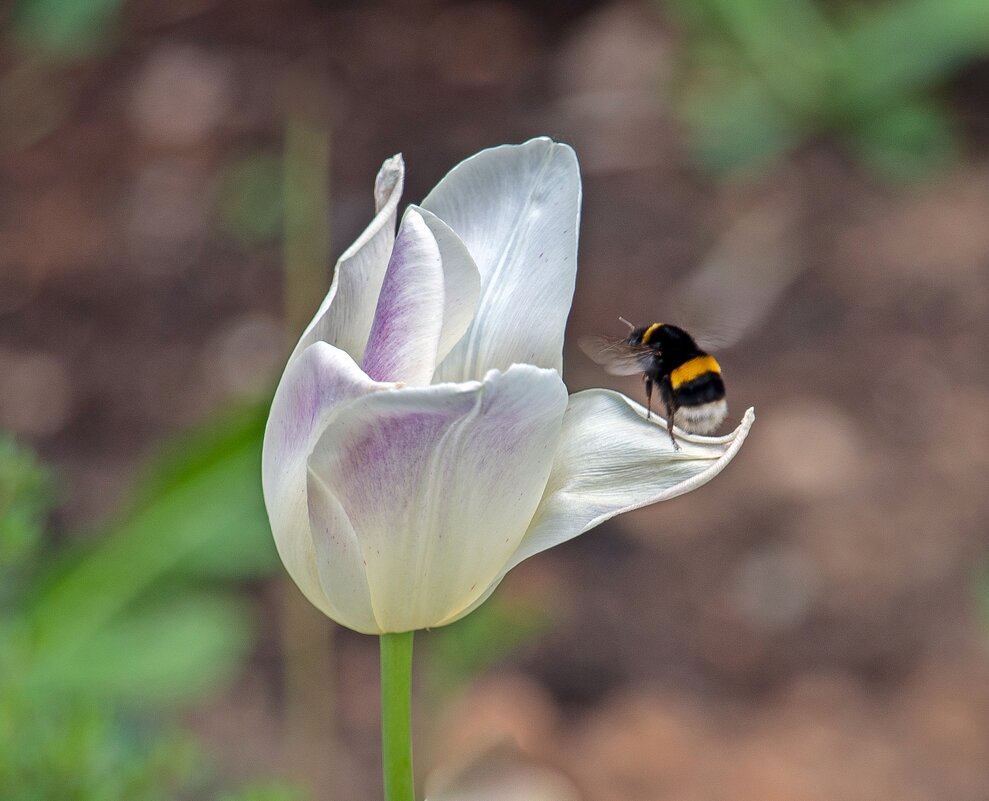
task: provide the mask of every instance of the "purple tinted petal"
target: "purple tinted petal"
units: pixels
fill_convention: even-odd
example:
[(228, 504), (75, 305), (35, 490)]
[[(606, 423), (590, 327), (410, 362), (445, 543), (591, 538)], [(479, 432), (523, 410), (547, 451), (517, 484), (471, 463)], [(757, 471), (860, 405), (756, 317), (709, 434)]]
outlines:
[[(358, 400), (341, 411), (317, 445), (310, 460), (310, 472), (330, 487), (353, 525), (365, 564), (377, 623), (388, 632), (435, 626), (467, 606), (485, 591), (523, 537), (547, 479), (566, 402), (566, 390), (556, 372), (518, 365), (503, 374), (491, 373), (482, 383), (404, 389)], [(311, 507), (311, 513), (322, 517), (323, 511)]]
[(289, 573), (314, 605), (329, 614), (316, 574), (312, 539), (309, 525), (306, 483), (307, 459), (332, 414), (342, 405), (364, 395), (391, 386), (378, 384), (368, 378), (345, 352), (323, 342), (317, 342), (301, 353), (286, 369), (274, 398), (265, 433), (262, 456), (262, 480), (265, 502), (278, 551)]
[(354, 243), (343, 253), (337, 263), (332, 284), (318, 311), (304, 332), (290, 359), (294, 360), (310, 345), (318, 341), (327, 342), (347, 352), (357, 363), (361, 361), (394, 240), (398, 206), (404, 184), (404, 162), (399, 154), (383, 162), (375, 183), (375, 217)]
[(410, 209), (405, 216), (393, 249), (381, 290), (363, 361), (363, 368), (370, 377), (380, 381), (397, 381), (412, 385), (427, 385), (432, 377), (443, 321), (444, 293), (443, 265), (437, 243), (421, 215)]

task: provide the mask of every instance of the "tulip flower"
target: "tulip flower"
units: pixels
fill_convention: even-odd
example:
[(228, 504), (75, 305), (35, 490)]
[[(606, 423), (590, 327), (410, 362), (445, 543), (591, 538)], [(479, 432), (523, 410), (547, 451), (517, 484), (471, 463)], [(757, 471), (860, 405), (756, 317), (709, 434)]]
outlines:
[(265, 434), (262, 465), (264, 496), (279, 554), (291, 576), (309, 600), (329, 617), (357, 631), (381, 635), (383, 759), (386, 801), (412, 801), (410, 680), (413, 630), (450, 624), (483, 603), (513, 566), (622, 512), (676, 496), (700, 486), (718, 474), (738, 451), (754, 419), (750, 409), (733, 434), (715, 439), (677, 432), (680, 449), (674, 449), (662, 421), (613, 390), (589, 390), (569, 396), (561, 377), (563, 336), (575, 284), (581, 189), (577, 160), (570, 147), (541, 138), (482, 151), (454, 168), (419, 205), (407, 207), (396, 229), (405, 170), (400, 155), (387, 160), (376, 177), (374, 220), (340, 258), (330, 291), (293, 351), (276, 392)]
[(578, 535), (617, 514), (694, 490), (718, 474), (737, 452), (753, 420), (751, 409), (732, 435), (715, 438), (676, 433), (681, 449), (673, 450), (663, 422), (620, 393), (600, 389), (568, 394), (561, 377), (563, 336), (575, 283), (581, 188), (576, 156), (569, 146), (539, 137), (523, 144), (486, 149), (455, 167), (420, 204), (407, 207), (395, 232), (405, 169), (400, 155), (386, 160), (375, 182), (376, 217), (339, 260), (330, 291), (292, 353), (274, 399), (264, 441), (263, 468), (264, 495), (278, 551), (291, 577), (314, 605), (337, 622), (364, 633), (400, 632), (445, 625), (462, 617), (487, 598), (509, 570), (524, 559)]

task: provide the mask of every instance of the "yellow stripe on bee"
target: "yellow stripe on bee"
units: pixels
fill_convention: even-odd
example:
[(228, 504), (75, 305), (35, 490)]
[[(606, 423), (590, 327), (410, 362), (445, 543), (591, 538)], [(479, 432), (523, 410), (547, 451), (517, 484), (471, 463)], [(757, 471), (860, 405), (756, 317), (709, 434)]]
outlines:
[(671, 385), (673, 389), (706, 373), (713, 373), (720, 374), (720, 366), (710, 354), (693, 358), (671, 371), (670, 376)]
[(646, 329), (642, 336), (641, 343), (644, 345), (648, 345), (652, 336), (665, 324), (663, 323), (654, 323)]

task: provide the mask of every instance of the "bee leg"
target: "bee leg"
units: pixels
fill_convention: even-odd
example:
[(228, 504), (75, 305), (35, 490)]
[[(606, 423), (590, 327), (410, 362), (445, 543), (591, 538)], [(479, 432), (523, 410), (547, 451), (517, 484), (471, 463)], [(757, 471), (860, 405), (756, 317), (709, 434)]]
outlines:
[(651, 399), (653, 387), (653, 380), (647, 375), (643, 375), (643, 379), (645, 384), (647, 404), (647, 420), (651, 419)]
[(673, 432), (674, 422), (674, 417), (676, 410), (675, 406), (667, 404), (666, 408), (667, 416), (667, 427), (668, 431), (674, 451), (679, 451), (680, 449)]

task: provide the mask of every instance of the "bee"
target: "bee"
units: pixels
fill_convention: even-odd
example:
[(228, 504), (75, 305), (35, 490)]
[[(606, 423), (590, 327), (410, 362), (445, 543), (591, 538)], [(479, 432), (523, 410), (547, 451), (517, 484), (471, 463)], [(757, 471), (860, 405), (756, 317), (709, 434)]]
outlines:
[(724, 384), (719, 363), (700, 347), (684, 329), (668, 323), (655, 323), (640, 328), (619, 317), (631, 330), (625, 339), (613, 340), (597, 337), (586, 338), (579, 343), (586, 354), (613, 375), (632, 375), (641, 372), (645, 386), (647, 405), (647, 419), (651, 418), (652, 393), (657, 386), (666, 412), (667, 429), (675, 450), (679, 450), (673, 431), (674, 424), (689, 433), (710, 434), (721, 424), (727, 415)]
[(797, 248), (796, 226), (801, 215), (801, 204), (787, 193), (758, 201), (731, 227), (687, 278), (664, 293), (693, 331), (703, 332), (698, 340), (676, 325), (658, 322), (641, 328), (619, 318), (631, 330), (626, 338), (591, 337), (580, 340), (581, 349), (613, 375), (642, 375), (646, 390), (647, 419), (651, 417), (652, 393), (657, 386), (666, 412), (667, 427), (674, 449), (679, 449), (673, 433), (674, 424), (689, 433), (708, 434), (717, 429), (727, 415), (724, 384), (719, 363), (705, 350), (710, 346), (729, 349), (760, 325), (806, 265)]

